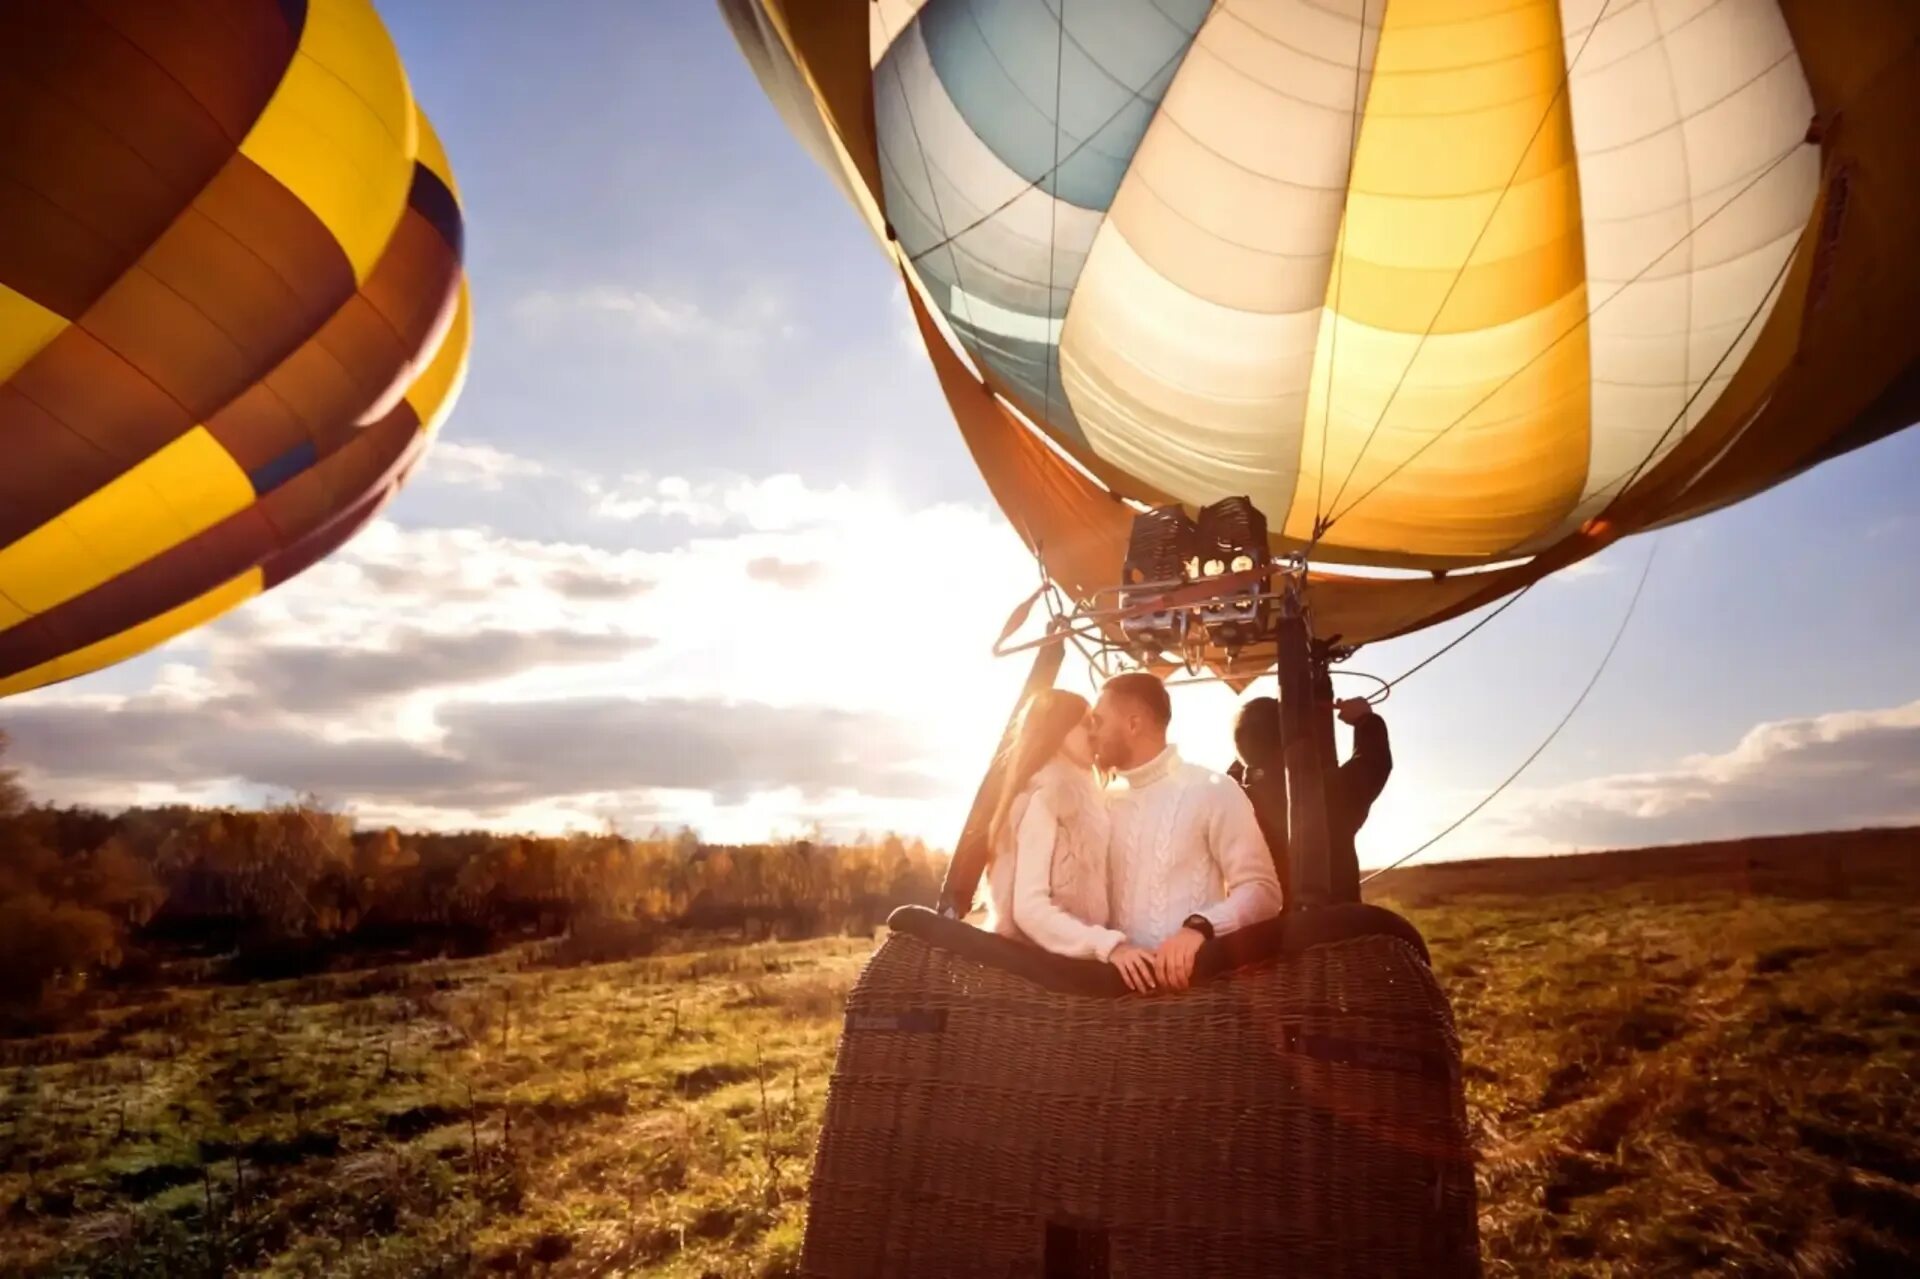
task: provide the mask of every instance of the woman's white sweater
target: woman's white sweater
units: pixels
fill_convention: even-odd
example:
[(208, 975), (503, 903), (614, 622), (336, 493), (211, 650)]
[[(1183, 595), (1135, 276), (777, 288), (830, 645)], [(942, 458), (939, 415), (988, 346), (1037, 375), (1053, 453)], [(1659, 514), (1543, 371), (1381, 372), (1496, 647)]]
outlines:
[(1106, 960), (1125, 935), (1107, 925), (1109, 916), (1107, 859), (1108, 823), (1104, 801), (1089, 772), (1056, 758), (1041, 769), (1009, 806), (1008, 820), (987, 872), (991, 931), (1026, 939), (1053, 953)]

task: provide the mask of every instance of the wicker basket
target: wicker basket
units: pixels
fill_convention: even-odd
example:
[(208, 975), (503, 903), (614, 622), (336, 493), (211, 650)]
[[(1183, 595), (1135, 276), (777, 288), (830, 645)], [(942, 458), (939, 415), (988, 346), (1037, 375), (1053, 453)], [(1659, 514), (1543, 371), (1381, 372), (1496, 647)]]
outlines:
[[(1066, 961), (995, 963), (1001, 941), (930, 916), (897, 925), (852, 990), (814, 1166), (802, 1271), (822, 1279), (872, 1279), (876, 1276), (1313, 1276), (1474, 1275), (1479, 1272), (1473, 1175), (1451, 1014), (1410, 928), (1363, 928), (1343, 939), (1290, 949), (1283, 943), (1178, 995), (1121, 998), (1070, 992), (1088, 971)], [(1047, 963), (1069, 976), (1043, 982)]]

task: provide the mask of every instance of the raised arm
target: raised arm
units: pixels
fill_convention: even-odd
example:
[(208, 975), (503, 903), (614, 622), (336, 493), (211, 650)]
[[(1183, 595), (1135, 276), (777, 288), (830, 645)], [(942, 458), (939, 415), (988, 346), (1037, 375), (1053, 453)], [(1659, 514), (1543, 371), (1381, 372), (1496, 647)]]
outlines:
[(1377, 712), (1369, 712), (1353, 724), (1353, 750), (1349, 759), (1337, 769), (1337, 782), (1345, 808), (1356, 818), (1363, 818), (1384, 788), (1393, 766), (1389, 735), (1384, 719)]
[(1126, 940), (1124, 933), (1085, 922), (1058, 906), (1052, 898), (1050, 879), (1056, 840), (1059, 836), (1059, 819), (1045, 792), (1034, 795), (1015, 833), (1013, 915), (1016, 926), (1027, 938), (1048, 951), (1071, 957), (1092, 957), (1106, 962), (1115, 947)]
[(1226, 890), (1226, 899), (1201, 911), (1219, 936), (1279, 914), (1283, 900), (1274, 865), (1250, 801), (1238, 787), (1220, 777), (1207, 789), (1209, 850), (1222, 875)]

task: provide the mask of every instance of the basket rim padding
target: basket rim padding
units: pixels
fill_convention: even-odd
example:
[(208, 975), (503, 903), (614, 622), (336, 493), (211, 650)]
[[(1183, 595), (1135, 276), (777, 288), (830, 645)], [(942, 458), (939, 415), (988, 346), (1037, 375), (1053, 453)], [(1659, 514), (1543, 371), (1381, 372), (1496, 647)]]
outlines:
[[(1422, 936), (1407, 920), (1380, 906), (1354, 903), (1293, 910), (1204, 943), (1196, 959), (1194, 982), (1206, 982), (1230, 972), (1302, 953), (1314, 947), (1371, 936), (1389, 937), (1407, 944), (1428, 967), (1432, 963)], [(920, 905), (897, 907), (888, 918), (888, 927), (933, 947), (1016, 976), (1059, 994), (1117, 998), (1130, 994), (1116, 969), (1106, 962), (1053, 955), (1028, 942), (998, 935)]]

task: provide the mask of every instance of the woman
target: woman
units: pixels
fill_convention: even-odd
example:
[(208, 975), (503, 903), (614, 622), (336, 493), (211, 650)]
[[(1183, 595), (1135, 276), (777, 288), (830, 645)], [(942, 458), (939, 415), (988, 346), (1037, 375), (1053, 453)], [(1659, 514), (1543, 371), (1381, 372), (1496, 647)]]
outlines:
[(987, 873), (991, 930), (1006, 936), (1027, 939), (1052, 952), (1071, 957), (1092, 957), (1115, 965), (1129, 989), (1145, 992), (1154, 986), (1151, 953), (1128, 942), (1124, 934), (1105, 926), (1108, 915), (1107, 878), (1107, 820), (1102, 796), (1094, 783), (1087, 700), (1063, 690), (1043, 690), (1025, 704), (1008, 752), (999, 795), (989, 826), (991, 857)]

